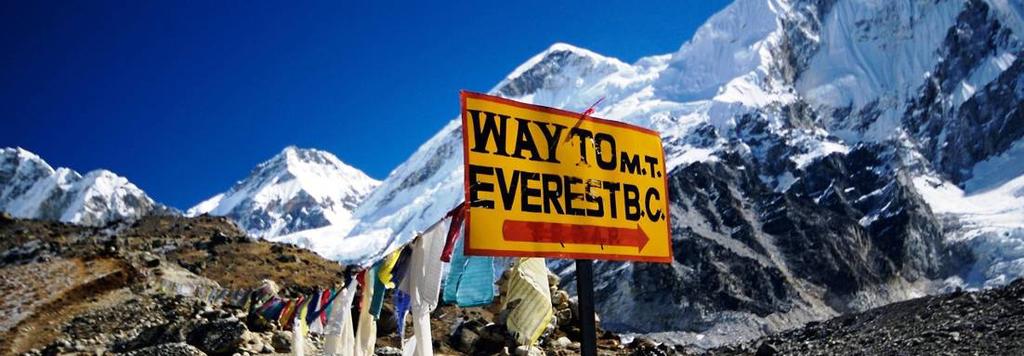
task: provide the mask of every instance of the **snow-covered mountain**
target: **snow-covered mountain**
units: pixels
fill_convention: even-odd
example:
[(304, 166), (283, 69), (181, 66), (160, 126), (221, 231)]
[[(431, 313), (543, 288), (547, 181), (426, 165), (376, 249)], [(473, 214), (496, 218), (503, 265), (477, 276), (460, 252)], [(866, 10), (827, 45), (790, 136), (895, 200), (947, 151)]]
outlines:
[[(1024, 164), (1024, 83), (1022, 45), (1024, 3), (1004, 0), (738, 0), (711, 18), (677, 52), (643, 58), (630, 64), (565, 44), (556, 44), (526, 61), (490, 91), (496, 95), (579, 112), (603, 97), (596, 116), (640, 125), (661, 131), (669, 165), (675, 262), (668, 264), (597, 263), (598, 307), (604, 326), (619, 330), (671, 334), (675, 340), (709, 344), (776, 330), (847, 311), (858, 310), (955, 286), (978, 287), (1000, 284), (1024, 274)], [(413, 238), (461, 200), (462, 180), (460, 120), (456, 117), (399, 166), (352, 213), (358, 223), (344, 239), (308, 244), (323, 254), (347, 261), (364, 261)], [(288, 241), (315, 241), (347, 229), (325, 228), (287, 235)], [(572, 288), (572, 263), (554, 260), (549, 263)]]
[(53, 168), (37, 155), (21, 148), (0, 148), (0, 210), (18, 218), (46, 219), (93, 226), (102, 226), (114, 221), (134, 219), (155, 211), (170, 211), (165, 207), (157, 204), (141, 190), (125, 178), (106, 170), (95, 170), (83, 175), (67, 168)]
[(186, 214), (192, 216), (207, 214), (230, 217), (251, 235), (267, 238), (325, 226), (333, 226), (339, 230), (337, 237), (344, 236), (355, 223), (351, 212), (380, 182), (368, 176), (363, 172), (344, 163), (331, 153), (313, 149), (302, 149), (289, 146), (277, 155), (255, 167), (248, 177), (238, 182), (226, 192), (218, 194), (189, 209)]

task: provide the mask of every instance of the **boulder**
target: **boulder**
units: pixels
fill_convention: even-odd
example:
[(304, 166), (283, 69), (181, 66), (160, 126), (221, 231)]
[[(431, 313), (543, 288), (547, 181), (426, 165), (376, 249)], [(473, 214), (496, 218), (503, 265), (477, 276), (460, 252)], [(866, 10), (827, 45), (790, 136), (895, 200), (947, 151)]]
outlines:
[(149, 253), (147, 253), (142, 257), (144, 265), (148, 268), (152, 268), (159, 267), (159, 266), (161, 262), (159, 258)]
[(374, 354), (378, 356), (399, 356), (403, 355), (402, 350), (394, 347), (384, 346), (385, 347), (380, 347), (375, 350)]
[(570, 339), (564, 336), (562, 336), (551, 342), (552, 346), (554, 346), (562, 348), (568, 348), (572, 343)]
[(757, 349), (755, 356), (772, 356), (777, 355), (778, 351), (775, 347), (768, 343), (762, 343)]
[(231, 239), (225, 234), (217, 230), (211, 238), (211, 244), (215, 246), (231, 242), (232, 239)]
[(640, 337), (636, 337), (633, 342), (629, 346), (636, 352), (642, 354), (657, 354), (658, 344), (651, 340), (646, 338)]
[(514, 356), (543, 356), (545, 355), (544, 351), (537, 347), (533, 346), (520, 346), (515, 349)]
[(123, 352), (135, 350), (157, 345), (165, 344), (182, 343), (186, 342), (188, 333), (192, 326), (186, 322), (175, 322), (171, 323), (167, 323), (143, 329), (137, 336), (121, 345), (118, 345), (115, 349)]
[(129, 356), (205, 356), (207, 354), (193, 346), (185, 343), (167, 343), (148, 347), (126, 353)]
[(271, 346), (278, 352), (284, 353), (291, 352), (292, 346), (293, 336), (290, 331), (275, 331), (271, 339)]
[(243, 323), (237, 320), (217, 320), (201, 324), (193, 329), (188, 335), (187, 339), (188, 343), (197, 347), (204, 352), (217, 355), (224, 354), (231, 354), (237, 351), (244, 341), (244, 335), (248, 331)]
[(494, 324), (489, 324), (475, 330), (479, 337), (473, 349), (478, 353), (483, 353), (492, 354), (497, 352), (508, 345), (514, 339), (509, 334), (507, 329), (504, 325)]
[(453, 347), (457, 350), (461, 351), (465, 353), (472, 353), (473, 350), (477, 341), (480, 337), (476, 332), (467, 328), (461, 328), (456, 334), (453, 338)]
[(201, 317), (208, 320), (216, 320), (227, 319), (233, 317), (231, 313), (222, 309), (215, 309), (206, 311), (201, 314)]

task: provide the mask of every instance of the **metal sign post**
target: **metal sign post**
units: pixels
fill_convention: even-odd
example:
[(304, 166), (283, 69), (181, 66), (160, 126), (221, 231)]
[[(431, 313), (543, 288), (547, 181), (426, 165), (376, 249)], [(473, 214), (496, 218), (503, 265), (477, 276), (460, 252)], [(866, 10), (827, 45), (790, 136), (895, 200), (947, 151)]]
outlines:
[(581, 350), (581, 354), (585, 356), (597, 356), (596, 331), (596, 327), (594, 306), (593, 267), (593, 261), (586, 259), (575, 259), (577, 284), (578, 304), (578, 316), (582, 337)]

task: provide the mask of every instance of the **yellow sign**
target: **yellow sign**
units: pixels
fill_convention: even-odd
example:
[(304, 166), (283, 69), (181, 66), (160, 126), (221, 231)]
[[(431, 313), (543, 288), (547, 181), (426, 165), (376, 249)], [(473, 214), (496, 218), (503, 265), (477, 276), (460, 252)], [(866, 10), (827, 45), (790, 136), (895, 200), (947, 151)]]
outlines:
[(498, 97), (463, 91), (461, 95), (462, 128), (465, 164), (465, 199), (469, 206), (466, 222), (465, 255), (544, 257), (659, 262), (672, 262), (669, 226), (669, 208), (663, 148), (657, 131), (552, 108), (522, 103)]

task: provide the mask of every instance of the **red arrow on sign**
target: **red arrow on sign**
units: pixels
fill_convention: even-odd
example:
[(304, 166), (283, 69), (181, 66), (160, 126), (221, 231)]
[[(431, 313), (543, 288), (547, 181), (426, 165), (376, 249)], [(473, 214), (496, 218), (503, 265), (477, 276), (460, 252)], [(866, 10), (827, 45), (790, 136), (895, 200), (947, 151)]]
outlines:
[(502, 230), (505, 241), (584, 244), (594, 245), (627, 246), (637, 247), (640, 252), (650, 240), (638, 224), (635, 229), (545, 222), (537, 222), (506, 220), (503, 224)]

